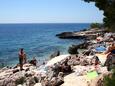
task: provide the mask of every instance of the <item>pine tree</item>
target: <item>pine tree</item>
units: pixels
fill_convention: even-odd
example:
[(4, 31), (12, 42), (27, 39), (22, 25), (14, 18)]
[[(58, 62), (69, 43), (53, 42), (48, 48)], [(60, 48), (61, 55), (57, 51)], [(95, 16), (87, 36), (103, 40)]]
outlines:
[(102, 14), (105, 16), (103, 20), (105, 26), (113, 30), (114, 32), (115, 30), (115, 0), (84, 0), (84, 1), (89, 3), (90, 2), (95, 2), (95, 6), (99, 8), (100, 11), (101, 9), (104, 13)]

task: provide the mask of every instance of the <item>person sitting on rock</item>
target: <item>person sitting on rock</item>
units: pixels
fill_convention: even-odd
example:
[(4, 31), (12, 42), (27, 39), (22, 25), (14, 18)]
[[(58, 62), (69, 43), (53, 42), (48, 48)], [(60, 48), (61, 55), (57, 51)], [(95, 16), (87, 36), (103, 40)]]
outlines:
[(107, 67), (109, 71), (111, 69), (111, 65), (114, 64), (115, 64), (115, 43), (112, 43), (112, 44), (105, 53), (105, 54), (109, 54), (107, 56), (107, 60), (106, 60), (105, 64)]
[(113, 54), (111, 55), (115, 54), (115, 43), (112, 43), (111, 45), (105, 53), (106, 54)]
[(33, 58), (29, 63), (35, 66), (37, 65), (37, 61), (35, 57), (33, 57)]

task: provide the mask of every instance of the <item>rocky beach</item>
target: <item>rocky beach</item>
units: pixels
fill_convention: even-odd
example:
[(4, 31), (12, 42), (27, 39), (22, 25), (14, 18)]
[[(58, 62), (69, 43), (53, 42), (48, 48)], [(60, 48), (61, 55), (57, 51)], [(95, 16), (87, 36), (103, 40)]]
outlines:
[(77, 45), (74, 45), (70, 46), (68, 50), (69, 54), (64, 55), (60, 55), (59, 51), (57, 54), (53, 55), (51, 55), (51, 59), (42, 64), (38, 66), (33, 65), (33, 64), (28, 62), (24, 64), (24, 70), (20, 71), (19, 65), (17, 65), (14, 67), (5, 67), (0, 69), (0, 86), (104, 86), (103, 84), (103, 80), (104, 76), (110, 75), (112, 72), (113, 71), (108, 71), (108, 68), (105, 64), (107, 57), (108, 54), (105, 54), (105, 53), (110, 45), (115, 41), (115, 33), (106, 31), (107, 30), (95, 28), (89, 30), (77, 32), (66, 32), (59, 34), (56, 35), (57, 37), (65, 39), (69, 38), (74, 39), (80, 39), (84, 38), (85, 42), (81, 44)]
[(0, 17), (0, 86), (115, 86), (115, 0), (0, 0), (0, 12), (1, 10)]

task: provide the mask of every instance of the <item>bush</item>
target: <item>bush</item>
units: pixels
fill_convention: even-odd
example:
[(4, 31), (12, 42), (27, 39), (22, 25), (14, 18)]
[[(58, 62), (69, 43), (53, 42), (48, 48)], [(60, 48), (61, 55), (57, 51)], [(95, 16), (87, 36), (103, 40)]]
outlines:
[(102, 26), (102, 24), (98, 23), (92, 23), (90, 26), (90, 28), (101, 28)]
[(111, 76), (105, 76), (104, 79), (104, 86), (115, 86), (115, 70), (114, 68), (113, 73)]

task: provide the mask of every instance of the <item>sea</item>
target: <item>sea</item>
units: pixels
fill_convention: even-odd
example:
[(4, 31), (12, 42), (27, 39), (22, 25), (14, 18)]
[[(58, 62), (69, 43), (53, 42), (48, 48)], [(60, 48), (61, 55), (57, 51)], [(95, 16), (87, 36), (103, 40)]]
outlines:
[(33, 58), (34, 57), (41, 62), (47, 60), (51, 54), (59, 50), (61, 54), (68, 54), (68, 48), (73, 44), (78, 44), (83, 42), (83, 40), (81, 39), (61, 39), (57, 37), (56, 38), (56, 34), (63, 33), (61, 32), (75, 31), (79, 31), (90, 27), (90, 24), (88, 23), (38, 23), (32, 24), (28, 23), (30, 24), (0, 24), (0, 67), (5, 66), (13, 66), (19, 63), (18, 58), (18, 53), (20, 48), (24, 48), (25, 53), (26, 51), (27, 59), (29, 60)]

